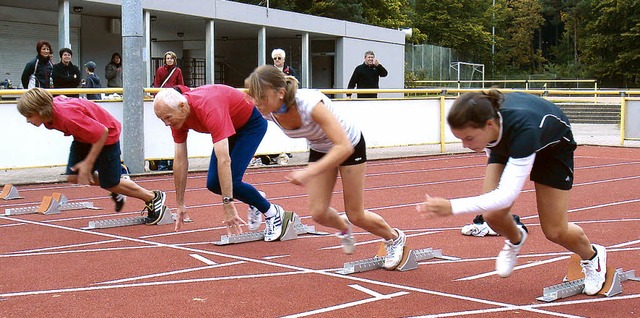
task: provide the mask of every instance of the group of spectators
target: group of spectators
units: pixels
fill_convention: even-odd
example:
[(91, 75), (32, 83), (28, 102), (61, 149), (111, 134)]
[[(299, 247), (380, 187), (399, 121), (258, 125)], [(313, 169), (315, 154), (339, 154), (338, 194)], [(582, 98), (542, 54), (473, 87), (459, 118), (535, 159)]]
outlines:
[[(86, 76), (83, 80), (80, 68), (72, 63), (73, 51), (69, 48), (63, 48), (59, 50), (60, 63), (54, 64), (53, 60), (53, 52), (51, 44), (44, 39), (36, 43), (37, 56), (26, 64), (21, 77), (22, 87), (27, 88), (37, 87), (44, 88), (102, 88), (100, 78), (94, 73), (97, 65), (93, 60), (84, 64)], [(351, 77), (347, 88), (370, 89), (379, 89), (379, 78), (387, 76), (388, 72), (377, 59), (373, 51), (366, 51), (364, 58), (364, 63), (356, 67)], [(177, 66), (177, 57), (174, 52), (169, 51), (164, 54), (164, 64), (157, 69), (153, 83), (153, 87), (172, 87), (178, 85), (184, 85), (182, 70)], [(119, 52), (112, 53), (110, 62), (105, 66), (105, 77), (107, 81), (107, 87), (123, 87), (122, 58)], [(284, 49), (277, 48), (272, 51), (273, 64), (286, 75), (298, 78), (295, 69), (285, 63), (286, 55)], [(358, 94), (358, 98), (376, 98), (378, 94), (372, 93)], [(88, 99), (100, 99), (100, 94), (87, 94)], [(351, 93), (346, 95), (351, 98)]]
[[(44, 88), (102, 88), (100, 78), (94, 73), (97, 65), (94, 61), (89, 61), (83, 65), (86, 74), (84, 79), (79, 67), (72, 63), (73, 51), (69, 48), (63, 48), (59, 50), (60, 63), (54, 63), (53, 51), (51, 45), (48, 41), (42, 40), (36, 43), (37, 56), (26, 64), (21, 77), (22, 87), (27, 88), (39, 87)], [(158, 68), (154, 80), (154, 87), (171, 87), (177, 85), (184, 85), (182, 71), (177, 65), (177, 55), (170, 51), (165, 54), (164, 65)], [(112, 53), (110, 62), (105, 67), (105, 77), (107, 81), (107, 87), (123, 87), (123, 75), (122, 58), (119, 52)], [(100, 99), (100, 94), (87, 94), (87, 99), (94, 100)], [(78, 97), (78, 95), (69, 94), (68, 97)]]

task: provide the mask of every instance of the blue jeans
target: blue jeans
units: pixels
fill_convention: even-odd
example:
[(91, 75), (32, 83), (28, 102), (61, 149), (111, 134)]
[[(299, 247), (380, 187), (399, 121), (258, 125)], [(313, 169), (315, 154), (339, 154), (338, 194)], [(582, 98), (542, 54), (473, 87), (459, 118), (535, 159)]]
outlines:
[[(259, 193), (253, 186), (247, 183), (243, 182), (242, 178), (261, 141), (266, 133), (268, 124), (255, 106), (251, 116), (245, 125), (236, 130), (236, 134), (228, 138), (231, 163), (231, 170), (233, 186), (233, 194), (234, 198), (253, 206), (262, 212), (267, 212), (270, 207), (270, 203), (264, 198)], [(207, 179), (207, 187), (212, 193), (221, 194), (221, 190), (217, 164), (217, 158), (212, 150)]]

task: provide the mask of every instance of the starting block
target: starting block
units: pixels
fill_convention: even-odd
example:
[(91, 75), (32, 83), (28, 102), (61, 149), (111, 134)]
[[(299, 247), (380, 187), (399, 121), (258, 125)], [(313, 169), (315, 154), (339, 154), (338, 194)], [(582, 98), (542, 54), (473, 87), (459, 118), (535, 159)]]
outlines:
[(24, 198), (19, 195), (18, 190), (14, 185), (10, 184), (5, 184), (3, 188), (2, 192), (0, 192), (0, 198), (4, 200), (5, 200), (19, 199)]
[[(536, 298), (538, 301), (551, 302), (560, 299), (565, 298), (583, 293), (584, 285), (584, 273), (581, 272), (580, 260), (579, 256), (573, 254), (570, 259), (569, 268), (566, 277), (566, 282), (559, 284), (546, 287), (543, 290), (543, 296)], [(607, 270), (604, 284), (602, 288), (597, 294), (607, 297), (611, 297), (616, 295), (622, 293), (622, 282), (629, 280), (640, 281), (635, 275), (635, 270), (626, 271), (607, 266)]]
[[(427, 248), (418, 250), (412, 250), (407, 246), (405, 244), (403, 252), (403, 257), (400, 263), (395, 270), (400, 271), (406, 271), (416, 269), (419, 261), (435, 258), (450, 259), (443, 256), (440, 249)], [(343, 269), (337, 271), (337, 273), (346, 275), (361, 272), (369, 271), (383, 268), (386, 253), (385, 244), (382, 243), (375, 257), (366, 259), (344, 263)]]
[[(126, 218), (112, 219), (93, 221), (89, 221), (88, 226), (83, 228), (84, 230), (99, 229), (111, 228), (128, 226), (146, 224), (146, 217), (142, 216), (137, 217), (130, 217)], [(160, 220), (156, 225), (173, 224), (175, 220), (174, 221), (174, 216), (170, 213), (169, 208), (165, 207), (165, 211), (162, 218)]]
[[(293, 212), (285, 212), (283, 223), (283, 232), (279, 240), (282, 241), (296, 239), (298, 235), (304, 234), (327, 235), (330, 233), (322, 232), (318, 232), (315, 230), (315, 226), (302, 224), (299, 217)], [(235, 244), (258, 241), (264, 240), (264, 231), (256, 231), (254, 232), (250, 232), (238, 234), (226, 235), (222, 235), (219, 242), (218, 241), (212, 243), (219, 246)]]
[(5, 209), (5, 215), (17, 215), (34, 214), (36, 213), (46, 215), (59, 213), (66, 210), (89, 209), (101, 209), (94, 206), (92, 202), (69, 202), (66, 196), (60, 193), (53, 193), (52, 196), (44, 196), (41, 204), (37, 206), (33, 206), (17, 208), (11, 208)]

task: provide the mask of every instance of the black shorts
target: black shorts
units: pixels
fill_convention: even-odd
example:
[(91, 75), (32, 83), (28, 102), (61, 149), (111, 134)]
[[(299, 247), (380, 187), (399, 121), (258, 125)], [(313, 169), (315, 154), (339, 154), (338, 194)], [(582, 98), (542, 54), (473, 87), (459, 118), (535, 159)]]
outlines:
[[(339, 165), (344, 166), (355, 165), (367, 162), (366, 151), (366, 143), (363, 135), (362, 134), (360, 140), (354, 148), (354, 153)], [(326, 153), (316, 151), (311, 148), (309, 155), (308, 162), (315, 162), (321, 159)]]
[[(105, 145), (97, 158), (92, 171), (98, 171), (100, 187), (106, 189), (117, 186), (120, 182), (122, 169), (120, 156), (121, 154), (119, 142), (114, 143), (116, 144), (109, 145)], [(93, 144), (84, 143), (73, 141), (70, 147), (70, 152), (66, 172), (66, 174), (73, 175), (77, 175), (77, 172), (71, 171), (72, 166), (85, 159), (89, 152)]]
[(557, 189), (568, 190), (572, 188), (574, 176), (574, 150), (577, 148), (575, 143), (562, 142), (548, 147), (538, 152), (537, 153), (530, 176), (531, 181), (549, 186)]

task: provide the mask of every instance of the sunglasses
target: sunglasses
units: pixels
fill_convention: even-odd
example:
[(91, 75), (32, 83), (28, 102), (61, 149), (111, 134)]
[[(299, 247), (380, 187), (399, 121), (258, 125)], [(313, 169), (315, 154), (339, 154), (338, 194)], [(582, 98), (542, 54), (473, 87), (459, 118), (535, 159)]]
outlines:
[(280, 60), (283, 58), (281, 57), (274, 57), (273, 60)]

